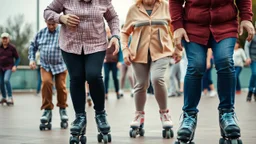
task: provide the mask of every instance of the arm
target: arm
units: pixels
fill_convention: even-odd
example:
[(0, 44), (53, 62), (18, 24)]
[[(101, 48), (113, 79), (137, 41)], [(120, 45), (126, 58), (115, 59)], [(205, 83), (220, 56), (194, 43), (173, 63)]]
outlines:
[(169, 10), (171, 18), (171, 23), (173, 27), (172, 30), (175, 31), (176, 29), (183, 28), (183, 8), (184, 0), (169, 0)]
[(38, 37), (39, 34), (37, 34), (33, 41), (31, 43), (29, 47), (29, 52), (28, 50), (29, 54), (28, 59), (31, 61), (35, 61), (35, 56), (38, 49), (38, 45), (37, 41)]
[(252, 0), (236, 0), (236, 4), (238, 8), (239, 12), (239, 15), (241, 19), (241, 21), (245, 20), (252, 21), (252, 15), (253, 17), (252, 8)]
[(47, 7), (44, 11), (44, 16), (45, 20), (49, 21), (53, 21), (57, 23), (60, 23), (60, 18), (61, 14), (59, 13), (63, 12), (64, 7), (63, 5), (65, 1), (66, 0), (53, 0), (51, 4), (48, 6)]
[(16, 49), (15, 47), (13, 50), (13, 56), (15, 59), (14, 67), (15, 65), (17, 67), (18, 66), (20, 62), (20, 58)]
[(106, 12), (104, 13), (104, 17), (106, 20), (111, 31), (112, 36), (115, 37), (119, 37), (120, 30), (119, 27), (119, 19), (117, 14), (111, 2), (109, 2), (109, 5)]
[(246, 41), (244, 48), (245, 48), (245, 51), (247, 58), (251, 59), (250, 58), (249, 48), (251, 43), (251, 42)]

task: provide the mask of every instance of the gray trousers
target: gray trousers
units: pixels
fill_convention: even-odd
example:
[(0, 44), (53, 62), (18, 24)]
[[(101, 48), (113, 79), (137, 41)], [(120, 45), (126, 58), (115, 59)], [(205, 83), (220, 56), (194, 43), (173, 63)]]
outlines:
[(132, 63), (133, 72), (134, 78), (134, 93), (136, 110), (139, 111), (144, 111), (144, 107), (146, 102), (146, 93), (147, 89), (149, 86), (149, 79), (151, 75), (151, 79), (155, 94), (155, 97), (158, 103), (160, 110), (168, 109), (167, 108), (167, 89), (165, 81), (165, 75), (170, 59), (169, 57), (166, 57), (153, 62), (151, 61), (150, 60), (147, 64), (139, 63)]

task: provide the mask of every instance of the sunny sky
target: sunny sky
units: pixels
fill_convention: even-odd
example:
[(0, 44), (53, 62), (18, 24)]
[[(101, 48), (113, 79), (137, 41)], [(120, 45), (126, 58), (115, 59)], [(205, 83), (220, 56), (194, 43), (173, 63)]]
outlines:
[[(31, 23), (33, 26), (34, 32), (36, 32), (36, 4), (37, 0), (0, 0), (0, 25), (5, 25), (6, 23), (6, 19), (10, 16), (14, 16), (20, 14), (24, 14), (26, 22)], [(112, 0), (112, 2), (119, 16), (121, 22), (124, 22), (126, 15), (127, 12), (129, 8), (134, 2), (134, 0)], [(43, 11), (46, 7), (52, 0), (40, 0), (40, 28), (44, 28), (45, 26), (43, 16)]]

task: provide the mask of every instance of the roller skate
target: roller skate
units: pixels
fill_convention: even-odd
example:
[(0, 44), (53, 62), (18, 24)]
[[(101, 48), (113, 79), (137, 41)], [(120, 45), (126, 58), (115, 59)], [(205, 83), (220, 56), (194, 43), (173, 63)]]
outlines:
[(161, 111), (160, 109), (159, 113), (160, 111), (160, 117), (162, 124), (163, 129), (162, 133), (162, 137), (165, 138), (170, 139), (168, 138), (173, 138), (174, 134), (172, 129), (173, 127), (173, 123), (171, 119), (169, 114), (169, 110)]
[(97, 126), (97, 127), (99, 134), (98, 133), (97, 137), (99, 143), (103, 141), (104, 143), (105, 144), (110, 143), (112, 140), (110, 132), (110, 127), (108, 123), (106, 117), (107, 115), (105, 111), (105, 110), (100, 112), (96, 112), (95, 119)]
[(80, 113), (82, 114), (76, 114), (76, 118), (72, 124), (71, 125), (70, 131), (72, 136), (70, 138), (70, 144), (77, 144), (81, 143), (82, 144), (86, 144), (87, 140), (85, 135), (86, 129), (86, 122), (87, 124), (86, 118), (86, 114), (84, 113)]
[(123, 92), (124, 91), (120, 89), (119, 92), (120, 97), (123, 97), (124, 96)]
[(117, 91), (116, 96), (118, 100), (119, 98), (120, 100), (121, 96)]
[(131, 138), (136, 138), (137, 135), (144, 136), (145, 130), (143, 129), (144, 127), (144, 115), (145, 115), (144, 111), (137, 111), (135, 114), (135, 118), (130, 125), (131, 128), (130, 133), (129, 132)]
[(131, 90), (131, 97), (134, 97), (134, 91), (136, 90), (132, 89)]
[(4, 105), (6, 103), (7, 105), (7, 101), (6, 98), (2, 98), (0, 101), (0, 104)]
[(242, 144), (242, 140), (239, 139), (240, 135), (241, 137), (240, 130), (240, 129), (237, 123), (234, 110), (232, 109), (219, 109), (219, 119), (221, 134), (222, 138), (220, 138), (219, 143), (220, 144)]
[(93, 106), (92, 105), (92, 100), (90, 94), (91, 93), (87, 93), (87, 102), (89, 107)]
[(247, 99), (246, 100), (247, 102), (251, 102), (252, 98), (252, 92), (248, 92)]
[(59, 112), (60, 114), (61, 122), (60, 126), (62, 127), (60, 128), (67, 129), (68, 127), (68, 118), (67, 113), (65, 108), (60, 108)]
[(178, 136), (177, 137), (178, 141), (175, 142), (175, 144), (194, 144), (196, 143), (192, 142), (194, 138), (195, 131), (197, 123), (197, 113), (195, 112), (184, 112), (183, 115), (183, 119), (180, 127), (177, 133)]
[(8, 98), (6, 104), (9, 106), (13, 106), (14, 104), (13, 98)]
[(40, 127), (39, 125), (39, 129), (42, 131), (47, 129), (50, 130), (51, 130), (52, 126), (51, 124), (52, 116), (52, 111), (50, 110), (44, 110), (43, 114), (40, 120), (41, 122)]

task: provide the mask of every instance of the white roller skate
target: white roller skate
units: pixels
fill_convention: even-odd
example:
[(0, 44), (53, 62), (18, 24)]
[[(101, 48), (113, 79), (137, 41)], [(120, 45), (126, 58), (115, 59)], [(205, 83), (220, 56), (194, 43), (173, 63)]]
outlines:
[(174, 137), (174, 133), (172, 129), (173, 127), (173, 123), (169, 114), (169, 110), (164, 110), (166, 111), (160, 110), (159, 113), (160, 113), (160, 117), (162, 124), (163, 129), (162, 134), (163, 138), (168, 138), (166, 139), (172, 138)]
[(130, 137), (132, 138), (136, 138), (137, 135), (144, 136), (145, 130), (144, 132), (143, 126), (144, 128), (144, 113), (145, 115), (144, 111), (137, 111), (135, 114), (135, 119), (131, 122), (130, 126), (131, 128), (130, 133)]

